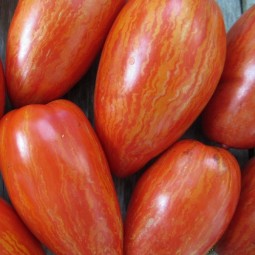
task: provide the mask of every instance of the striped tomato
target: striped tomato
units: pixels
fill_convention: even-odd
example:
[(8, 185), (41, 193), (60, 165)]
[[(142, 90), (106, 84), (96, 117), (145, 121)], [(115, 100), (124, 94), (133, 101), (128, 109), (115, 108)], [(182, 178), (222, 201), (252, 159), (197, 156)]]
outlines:
[(11, 206), (6, 203), (3, 199), (0, 199), (0, 254), (3, 255), (41, 255), (45, 254), (42, 249), (41, 244), (35, 238), (27, 228), (21, 220), (17, 214)]
[(107, 155), (112, 171), (119, 176), (126, 176), (135, 172), (179, 138), (192, 123), (202, 110), (214, 91), (219, 79), (224, 65), (226, 42), (226, 35), (222, 15), (219, 8), (214, 0), (129, 0), (115, 21), (106, 41), (100, 62), (97, 78), (95, 94), (95, 121), (96, 129)]
[(230, 221), (232, 217), (238, 201), (240, 190), (240, 171), (238, 163), (232, 155), (224, 149), (211, 147), (204, 145), (199, 142), (190, 140), (185, 140), (176, 144), (148, 169), (138, 182), (133, 194), (128, 208), (125, 226), (124, 250), (126, 255), (164, 255), (169, 254), (174, 255), (185, 254), (204, 255), (216, 243), (223, 233)]
[(227, 53), (226, 62), (221, 80), (213, 97), (209, 103), (203, 115), (203, 129), (205, 134), (211, 139), (226, 146), (236, 148), (251, 148), (255, 147), (255, 60), (255, 6), (253, 5), (233, 26), (227, 34)]
[(14, 14), (9, 31), (7, 45), (6, 70), (7, 86), (8, 92), (12, 102), (15, 106), (20, 106), (32, 103), (43, 103), (48, 102), (61, 96), (71, 88), (81, 77), (86, 71), (102, 45), (115, 17), (126, 0), (71, 0), (73, 1), (60, 0), (56, 1), (20, 0)]
[(122, 254), (122, 221), (116, 194), (106, 159), (96, 136), (91, 126), (82, 111), (72, 103), (65, 100), (58, 100), (45, 105), (29, 105), (10, 112), (3, 117), (0, 123), (0, 166), (6, 186), (12, 202), (21, 217), (38, 239), (58, 255), (90, 255), (94, 254), (103, 255), (107, 254), (116, 255)]
[(239, 254), (246, 255), (255, 255), (255, 158), (249, 161), (242, 173), (242, 188), (240, 198), (237, 209), (231, 222), (225, 234), (216, 247), (216, 250), (219, 255), (235, 255)]

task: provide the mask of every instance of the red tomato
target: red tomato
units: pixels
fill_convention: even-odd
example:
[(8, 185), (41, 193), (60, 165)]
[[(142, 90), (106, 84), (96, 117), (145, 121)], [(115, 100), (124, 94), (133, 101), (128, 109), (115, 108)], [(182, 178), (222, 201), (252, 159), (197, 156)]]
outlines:
[(0, 166), (7, 189), (14, 206), (32, 232), (55, 253), (59, 255), (87, 255), (91, 254), (106, 255), (117, 255), (122, 254), (122, 221), (116, 194), (106, 159), (98, 140), (90, 124), (81, 110), (74, 104), (65, 100), (57, 100), (45, 105), (30, 105), (10, 112), (1, 119), (0, 126)]
[(240, 198), (237, 209), (231, 222), (228, 228), (223, 237), (220, 241), (216, 247), (216, 251), (217, 251), (219, 255), (255, 255), (255, 158), (253, 158), (247, 165), (242, 173), (242, 188)]
[(0, 254), (3, 255), (41, 255), (45, 254), (42, 249), (41, 245), (30, 232), (18, 216), (11, 206), (8, 205), (4, 200), (0, 199)]
[(255, 147), (255, 28), (255, 6), (253, 6), (236, 22), (228, 33), (227, 38), (227, 53), (226, 62), (221, 80), (215, 94), (209, 103), (203, 115), (203, 129), (206, 135), (211, 139), (217, 142), (225, 145), (229, 147), (240, 148), (250, 148)]
[(16, 106), (20, 106), (32, 103), (43, 103), (48, 102), (61, 96), (69, 90), (81, 77), (86, 71), (94, 58), (100, 49), (103, 43), (111, 25), (117, 14), (125, 2), (124, 0), (76, 0), (68, 1), (64, 0), (52, 1), (24, 0), (19, 0), (9, 31), (7, 45), (6, 69), (7, 87), (12, 103)]
[(4, 113), (5, 101), (5, 80), (3, 68), (1, 60), (0, 62), (0, 117), (2, 117)]
[(125, 226), (124, 250), (126, 255), (164, 255), (169, 254), (173, 255), (186, 254), (204, 255), (218, 240), (221, 236), (232, 218), (239, 197), (240, 189), (240, 171), (238, 163), (232, 155), (224, 149), (211, 147), (204, 145), (199, 142), (190, 140), (185, 140), (176, 144), (170, 149), (141, 177), (133, 194), (128, 208)]
[(225, 57), (226, 39), (225, 30), (222, 15), (218, 6), (213, 0), (206, 1), (202, 0), (130, 0), (124, 7), (117, 18), (108, 36), (100, 62), (95, 91), (95, 121), (96, 129), (107, 155), (112, 171), (119, 176), (127, 176), (141, 168), (151, 159), (166, 149), (181, 136), (197, 117), (213, 93), (222, 71)]

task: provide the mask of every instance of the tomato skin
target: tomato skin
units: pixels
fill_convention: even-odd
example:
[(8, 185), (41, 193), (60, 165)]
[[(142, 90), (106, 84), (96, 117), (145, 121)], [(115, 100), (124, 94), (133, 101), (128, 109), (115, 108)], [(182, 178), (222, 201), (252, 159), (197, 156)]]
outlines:
[(216, 243), (223, 233), (232, 218), (239, 197), (240, 189), (240, 171), (238, 163), (232, 155), (227, 151), (223, 149), (206, 146), (199, 142), (191, 140), (184, 140), (177, 143), (160, 157), (157, 162), (148, 169), (138, 182), (131, 199), (128, 209), (125, 223), (124, 234), (124, 249), (126, 255), (133, 255), (137, 254), (142, 255), (189, 254), (204, 255)]
[(255, 6), (253, 6), (239, 18), (227, 34), (227, 51), (226, 62), (220, 83), (214, 95), (203, 113), (203, 128), (204, 132), (210, 139), (229, 147), (245, 149), (255, 147), (255, 134), (254, 130), (255, 120), (255, 73), (254, 69), (255, 63), (255, 32), (254, 28), (255, 24)]
[(5, 78), (3, 68), (2, 62), (0, 60), (0, 117), (2, 117), (4, 113), (5, 103)]
[(36, 103), (46, 103), (61, 96), (71, 89), (87, 70), (94, 58), (101, 48), (107, 34), (117, 14), (125, 2), (124, 0), (99, 0), (95, 1), (85, 0), (66, 1), (64, 0), (52, 1), (20, 0), (14, 14), (9, 31), (7, 45), (6, 69), (7, 87), (9, 95), (14, 106), (19, 107), (27, 104)]
[(118, 201), (107, 162), (99, 142), (90, 124), (81, 110), (74, 104), (65, 100), (57, 100), (45, 105), (30, 105), (13, 111), (4, 116), (0, 123), (0, 165), (5, 183), (12, 202), (21, 217), (37, 238), (55, 253), (60, 255), (103, 254), (116, 255), (122, 254), (122, 240), (123, 236), (122, 223)]
[(222, 238), (216, 246), (216, 250), (219, 255), (234, 255), (238, 254), (247, 255), (251, 255), (255, 254), (255, 248), (254, 244), (255, 240), (255, 180), (255, 160), (253, 157), (248, 163), (245, 168), (242, 172), (242, 187), (241, 191), (240, 198), (236, 211), (232, 220), (227, 230)]
[(95, 111), (95, 126), (106, 153), (111, 169), (115, 175), (122, 177), (132, 174), (141, 168), (151, 159), (166, 149), (181, 136), (197, 117), (211, 96), (219, 80), (224, 64), (226, 41), (226, 35), (222, 15), (218, 6), (214, 1), (164, 0), (131, 0), (125, 5), (115, 21), (107, 38), (100, 61), (96, 84), (94, 105)]
[(9, 205), (2, 199), (0, 199), (0, 255), (41, 255), (45, 254), (42, 249), (41, 245), (30, 232), (21, 220), (13, 208)]

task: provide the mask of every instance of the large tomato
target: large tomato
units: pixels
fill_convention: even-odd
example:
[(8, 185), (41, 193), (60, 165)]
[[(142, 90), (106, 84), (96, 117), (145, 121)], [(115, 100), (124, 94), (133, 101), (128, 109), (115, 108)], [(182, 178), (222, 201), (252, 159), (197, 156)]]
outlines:
[(20, 106), (31, 103), (44, 103), (62, 96), (66, 92), (78, 81), (88, 68), (97, 53), (100, 49), (114, 19), (125, 1), (123, 0), (74, 0), (68, 1), (64, 0), (52, 1), (24, 0), (20, 0), (16, 9), (14, 15), (9, 31), (7, 45), (6, 69), (7, 87), (12, 103), (16, 106)]
[(225, 145), (229, 147), (242, 148), (250, 148), (255, 147), (255, 28), (255, 6), (253, 6), (236, 22), (227, 34), (227, 53), (226, 62), (221, 80), (213, 97), (209, 103), (203, 115), (203, 129), (206, 135), (211, 139), (217, 142)]
[(226, 37), (222, 15), (219, 8), (214, 0), (129, 0), (115, 21), (106, 41), (100, 63), (97, 78), (95, 94), (95, 121), (96, 129), (107, 155), (112, 171), (119, 176), (126, 176), (133, 173), (145, 165), (149, 160), (157, 155), (179, 138), (192, 123), (202, 110), (214, 91), (219, 79), (224, 65)]
[(0, 60), (0, 116), (1, 118), (4, 113), (5, 103), (5, 78), (3, 68), (2, 62)]
[(164, 255), (169, 254), (173, 255), (188, 254), (204, 255), (215, 243), (220, 238), (230, 221), (232, 217), (238, 201), (240, 190), (240, 171), (238, 163), (232, 155), (224, 149), (211, 147), (204, 145), (199, 142), (190, 140), (185, 140), (176, 144), (163, 155), (140, 179), (134, 191), (129, 205), (125, 224), (124, 241), (124, 249), (126, 255)]
[(5, 183), (12, 202), (21, 217), (34, 234), (54, 252), (60, 255), (82, 255), (86, 254), (111, 255), (117, 255), (122, 254), (122, 221), (116, 194), (106, 159), (98, 140), (90, 124), (81, 110), (72, 103), (65, 100), (57, 100), (45, 105), (30, 105), (10, 112), (1, 119), (0, 126), (0, 165)]
[(219, 255), (238, 255), (236, 254), (245, 255), (255, 255), (255, 157), (247, 164), (242, 174), (242, 188), (240, 198), (237, 209), (231, 222), (225, 234), (216, 247), (216, 250)]
[(3, 255), (43, 255), (44, 253), (42, 249), (41, 244), (35, 238), (27, 228), (18, 216), (12, 207), (5, 202), (4, 200), (0, 199), (0, 254)]

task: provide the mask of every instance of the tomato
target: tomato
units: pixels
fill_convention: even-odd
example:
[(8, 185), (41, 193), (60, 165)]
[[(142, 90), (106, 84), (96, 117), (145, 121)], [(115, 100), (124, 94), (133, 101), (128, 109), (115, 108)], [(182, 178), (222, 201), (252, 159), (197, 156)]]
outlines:
[(127, 212), (124, 231), (124, 249), (127, 255), (143, 255), (190, 254), (203, 255), (216, 243), (223, 233), (230, 221), (232, 217), (238, 201), (240, 190), (240, 171), (239, 166), (235, 158), (225, 149), (207, 146), (197, 141), (189, 140), (184, 140), (177, 143), (170, 149), (163, 154), (145, 173), (138, 182), (130, 201)]
[(99, 0), (95, 1), (87, 0), (64, 1), (66, 0), (50, 1), (26, 0), (20, 0), (14, 14), (9, 31), (7, 43), (6, 71), (7, 85), (8, 92), (13, 105), (17, 107), (33, 103), (45, 103), (60, 97), (70, 89), (81, 77), (86, 72), (92, 61), (101, 48), (114, 19), (125, 2), (124, 0)]
[(132, 174), (141, 168), (151, 159), (166, 149), (184, 133), (200, 113), (213, 93), (218, 82), (224, 65), (226, 37), (222, 15), (215, 1), (189, 0), (131, 0), (125, 5), (115, 21), (107, 38), (100, 61), (96, 84), (94, 105), (95, 111), (95, 126), (108, 158), (109, 163), (113, 173), (121, 177)]
[(3, 68), (2, 62), (0, 60), (0, 117), (2, 117), (4, 113), (5, 103), (5, 78)]
[(0, 126), (0, 166), (6, 186), (12, 202), (21, 217), (37, 238), (55, 253), (60, 255), (109, 254), (113, 255), (122, 254), (122, 221), (117, 197), (106, 159), (95, 133), (82, 111), (74, 104), (66, 100), (57, 100), (45, 105), (38, 104), (25, 106), (19, 109), (10, 112), (1, 119)]
[(0, 255), (41, 255), (45, 254), (42, 249), (41, 244), (35, 238), (27, 228), (18, 216), (14, 209), (9, 205), (2, 199), (0, 199)]
[(234, 255), (238, 254), (247, 255), (254, 255), (255, 253), (255, 195), (255, 157), (249, 161), (242, 173), (242, 188), (240, 198), (237, 209), (231, 222), (228, 228), (223, 237), (217, 245), (216, 250), (219, 255)]
[(254, 28), (255, 24), (255, 6), (253, 6), (233, 25), (227, 35), (227, 54), (225, 67), (218, 87), (212, 99), (209, 103), (203, 115), (203, 119), (202, 123), (204, 132), (210, 139), (215, 141), (228, 147), (245, 149), (255, 147), (255, 67), (255, 32)]

